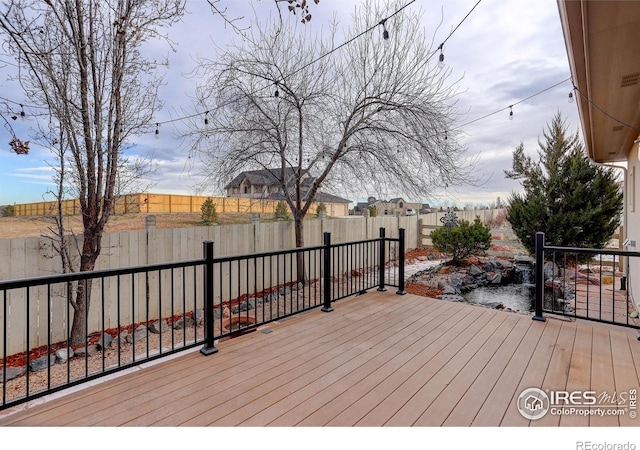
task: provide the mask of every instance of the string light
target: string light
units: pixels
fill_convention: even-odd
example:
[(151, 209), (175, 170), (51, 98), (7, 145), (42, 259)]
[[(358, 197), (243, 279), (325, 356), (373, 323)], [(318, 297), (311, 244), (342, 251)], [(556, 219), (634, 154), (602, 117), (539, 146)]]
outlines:
[(278, 82), (274, 82), (275, 87), (274, 96), (275, 98), (279, 97)]
[(382, 34), (385, 44), (387, 44), (389, 39), (389, 33), (387, 29), (386, 28), (386, 24), (387, 18), (383, 19), (378, 23), (383, 27), (383, 34)]
[[(294, 71), (289, 75), (294, 75), (328, 56), (369, 33), (379, 25), (399, 14), (405, 9), (417, 1), (418, 0), (409, 0), (409, 1), (380, 22), (368, 28), (334, 48), (323, 54)], [(193, 114), (159, 122), (159, 124), (172, 123), (193, 118), (198, 116), (202, 113), (195, 113)], [(479, 4), (481, 0), (479, 0), (467, 15), (449, 35), (445, 41), (451, 37), (458, 28), (475, 8)], [(383, 38), (385, 38), (385, 42), (388, 42), (389, 35), (388, 31), (383, 31)], [(276, 84), (276, 90), (273, 95), (278, 98), (279, 94), (277, 88), (277, 81)], [(265, 87), (261, 89), (267, 89)]]
[(204, 124), (205, 126), (209, 124), (208, 115), (209, 111), (206, 111), (204, 114), (205, 118), (204, 116)]
[(440, 51), (438, 66), (439, 68), (443, 68), (444, 66), (444, 60), (443, 47), (444, 43), (442, 43), (438, 48)]
[(26, 117), (26, 116), (23, 105), (21, 103), (20, 105), (21, 109), (20, 114), (21, 120), (24, 121)]
[(510, 104), (509, 109), (510, 107), (509, 120), (513, 120), (513, 111), (512, 109), (513, 105), (511, 105)]
[(155, 135), (155, 139), (158, 140), (159, 138), (159, 123), (156, 123)]
[(568, 103), (573, 103), (574, 99), (573, 96), (573, 92), (569, 92), (568, 97)]
[(447, 140), (448, 140), (448, 135), (447, 130), (445, 130), (444, 135), (444, 139)]

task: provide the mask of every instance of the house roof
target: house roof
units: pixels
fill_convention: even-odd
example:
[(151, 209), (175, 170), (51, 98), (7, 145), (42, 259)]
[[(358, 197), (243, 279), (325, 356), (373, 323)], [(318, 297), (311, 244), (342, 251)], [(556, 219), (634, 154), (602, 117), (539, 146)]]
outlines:
[[(246, 178), (251, 185), (269, 186), (270, 185), (280, 185), (281, 181), (280, 177), (281, 173), (280, 167), (275, 169), (265, 169), (241, 172), (230, 182), (225, 187), (225, 189), (235, 187), (239, 187)], [(297, 167), (287, 167), (285, 170), (285, 175), (286, 179), (294, 177), (295, 173), (298, 169)]]

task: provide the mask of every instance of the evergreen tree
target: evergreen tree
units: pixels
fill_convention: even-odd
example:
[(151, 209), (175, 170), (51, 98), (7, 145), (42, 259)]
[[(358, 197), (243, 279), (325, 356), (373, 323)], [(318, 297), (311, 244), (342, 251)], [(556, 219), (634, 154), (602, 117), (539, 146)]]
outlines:
[(539, 231), (545, 232), (545, 241), (551, 245), (570, 247), (603, 248), (619, 226), (623, 204), (623, 198), (613, 169), (600, 166), (589, 160), (584, 153), (578, 134), (568, 136), (565, 123), (559, 112), (552, 120), (544, 134), (545, 142), (539, 140), (538, 161), (524, 154), (524, 147), (521, 143), (513, 152), (512, 171), (505, 171), (506, 177), (522, 181), (523, 192), (511, 194), (508, 208), (508, 219), (520, 241), (530, 253), (535, 253), (535, 234)]
[(201, 213), (202, 211), (201, 219), (203, 224), (209, 226), (214, 224), (218, 222), (218, 217), (216, 207), (211, 197), (209, 197), (203, 203), (201, 207)]
[(485, 255), (491, 244), (492, 239), (489, 227), (483, 224), (477, 215), (473, 223), (465, 220), (461, 220), (458, 225), (450, 229), (446, 227), (440, 227), (432, 231), (430, 236), (434, 246), (438, 251), (452, 254), (452, 260), (453, 264), (458, 265), (471, 255)]

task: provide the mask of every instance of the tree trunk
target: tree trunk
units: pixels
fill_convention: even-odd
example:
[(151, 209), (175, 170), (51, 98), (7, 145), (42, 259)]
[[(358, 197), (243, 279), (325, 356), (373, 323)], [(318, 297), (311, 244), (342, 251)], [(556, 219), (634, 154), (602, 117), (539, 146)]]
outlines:
[[(304, 215), (299, 211), (294, 211), (295, 237), (296, 248), (304, 248), (304, 231), (303, 233), (304, 223), (303, 225)], [(306, 284), (309, 280), (308, 274), (307, 276), (304, 260), (304, 252), (297, 252), (296, 258), (297, 268), (296, 266), (297, 281)]]
[[(90, 307), (92, 280), (87, 280), (78, 282), (75, 294), (75, 301), (71, 303), (74, 310), (73, 319), (70, 335), (70, 342), (72, 346), (83, 346), (87, 345), (87, 335), (86, 337), (88, 312), (90, 311)], [(99, 247), (99, 242), (103, 233), (95, 233), (100, 236), (95, 236), (90, 233), (85, 232), (84, 237), (79, 272), (85, 272), (94, 270), (99, 250), (96, 252)]]

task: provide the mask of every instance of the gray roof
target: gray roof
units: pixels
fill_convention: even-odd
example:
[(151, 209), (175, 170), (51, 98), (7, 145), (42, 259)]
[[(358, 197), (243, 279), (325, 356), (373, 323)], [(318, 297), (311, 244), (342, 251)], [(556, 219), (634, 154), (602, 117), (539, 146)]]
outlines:
[[(224, 187), (226, 189), (234, 187), (239, 187), (246, 178), (251, 185), (267, 186), (274, 185), (281, 185), (280, 175), (281, 177), (281, 168), (275, 169), (267, 169), (248, 171), (242, 172)], [(285, 178), (289, 179), (295, 176), (295, 172), (299, 169), (297, 168), (287, 167), (285, 171)]]

